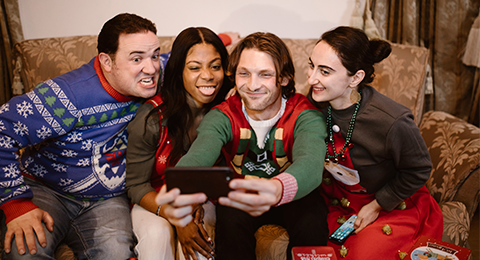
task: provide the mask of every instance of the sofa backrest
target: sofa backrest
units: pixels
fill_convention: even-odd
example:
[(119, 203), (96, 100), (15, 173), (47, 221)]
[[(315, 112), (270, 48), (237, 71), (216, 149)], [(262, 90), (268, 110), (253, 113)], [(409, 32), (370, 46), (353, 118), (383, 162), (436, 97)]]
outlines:
[(426, 74), (428, 63), (428, 58), (429, 54), (427, 49), (423, 47), (391, 43), (392, 45), (392, 53), (384, 60), (375, 66), (375, 71), (376, 77), (371, 85), (381, 93), (391, 98), (397, 102), (404, 105), (410, 109), (415, 117), (416, 125), (420, 124), (424, 112), (425, 90)]
[[(15, 45), (16, 65), (16, 71), (20, 76), (23, 83), (25, 92), (32, 90), (36, 84), (57, 76), (79, 67), (83, 64), (89, 62), (97, 53), (96, 46), (97, 36), (75, 36), (71, 37), (63, 37), (26, 40)], [(411, 109), (416, 119), (417, 124), (419, 124), (423, 113), (425, 73), (427, 64), (428, 54), (427, 49), (421, 47), (392, 44), (392, 54), (376, 66), (376, 77), (372, 85), (380, 92)], [(307, 95), (309, 88), (308, 81), (308, 59), (317, 39), (283, 39), (291, 53), (296, 71), (295, 77), (297, 92)], [(159, 37), (161, 45), (161, 52), (169, 52), (175, 37)], [(230, 51), (233, 46), (227, 47)]]

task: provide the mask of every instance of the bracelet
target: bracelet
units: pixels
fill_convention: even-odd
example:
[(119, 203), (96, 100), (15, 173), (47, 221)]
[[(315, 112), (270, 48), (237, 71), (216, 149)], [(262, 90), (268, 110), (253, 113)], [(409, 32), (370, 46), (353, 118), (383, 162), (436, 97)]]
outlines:
[(159, 216), (160, 208), (161, 210), (161, 206), (160, 204), (157, 208), (156, 213), (157, 216)]

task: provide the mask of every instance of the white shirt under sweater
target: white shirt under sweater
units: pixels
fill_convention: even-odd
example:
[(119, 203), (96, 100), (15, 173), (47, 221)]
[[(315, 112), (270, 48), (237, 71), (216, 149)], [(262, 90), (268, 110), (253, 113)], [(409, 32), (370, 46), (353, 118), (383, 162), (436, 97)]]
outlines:
[(281, 107), (277, 114), (272, 118), (267, 120), (255, 120), (248, 116), (243, 101), (242, 102), (242, 110), (257, 138), (257, 146), (262, 149), (264, 148), (266, 141), (267, 135), (271, 129), (277, 122), (282, 116), (285, 110), (286, 103), (286, 99), (282, 98), (282, 102)]

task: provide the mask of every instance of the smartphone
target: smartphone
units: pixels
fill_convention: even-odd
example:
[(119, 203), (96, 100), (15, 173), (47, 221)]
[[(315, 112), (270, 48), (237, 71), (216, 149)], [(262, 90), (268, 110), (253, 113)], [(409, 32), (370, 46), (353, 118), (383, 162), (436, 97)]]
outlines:
[(230, 180), (233, 179), (234, 173), (232, 169), (228, 167), (167, 167), (165, 170), (165, 180), (167, 187), (167, 191), (168, 191), (174, 188), (179, 188), (182, 194), (188, 194), (202, 192), (206, 194), (209, 199), (217, 199), (220, 197), (227, 197), (229, 191), (231, 191), (229, 184)]
[(357, 215), (353, 215), (348, 218), (346, 222), (344, 223), (332, 233), (329, 237), (330, 241), (337, 244), (342, 245), (346, 240), (355, 230), (353, 227), (354, 225), (355, 220), (357, 219)]

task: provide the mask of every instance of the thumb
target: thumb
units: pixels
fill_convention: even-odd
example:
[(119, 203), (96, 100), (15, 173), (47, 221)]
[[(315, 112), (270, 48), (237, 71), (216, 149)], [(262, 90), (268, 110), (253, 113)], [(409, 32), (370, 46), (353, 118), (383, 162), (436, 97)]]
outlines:
[(362, 226), (363, 220), (363, 218), (358, 217), (355, 222), (354, 224), (355, 234), (358, 234), (364, 227)]

